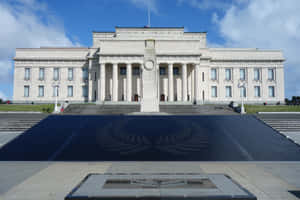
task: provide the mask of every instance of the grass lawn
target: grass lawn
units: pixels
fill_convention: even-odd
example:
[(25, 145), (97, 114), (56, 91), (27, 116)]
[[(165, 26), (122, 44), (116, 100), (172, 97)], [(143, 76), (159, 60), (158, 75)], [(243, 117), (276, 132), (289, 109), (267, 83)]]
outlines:
[(259, 112), (300, 112), (300, 106), (296, 106), (278, 105), (268, 105), (266, 106), (262, 105), (245, 105), (245, 109), (248, 115), (249, 114), (253, 114)]
[(31, 111), (47, 113), (52, 113), (54, 109), (54, 104), (49, 104), (31, 105), (27, 105), (9, 104), (0, 104), (0, 111)]

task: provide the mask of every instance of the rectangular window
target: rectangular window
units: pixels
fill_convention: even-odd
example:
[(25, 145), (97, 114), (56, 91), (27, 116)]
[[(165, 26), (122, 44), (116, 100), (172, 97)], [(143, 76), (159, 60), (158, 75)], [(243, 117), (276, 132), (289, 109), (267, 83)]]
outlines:
[(88, 97), (88, 87), (86, 86), (82, 86), (82, 93), (83, 97)]
[(83, 79), (84, 80), (88, 80), (88, 68), (84, 67), (83, 69), (82, 67)]
[(246, 70), (244, 69), (240, 69), (240, 80), (246, 80)]
[(24, 97), (29, 97), (29, 86), (24, 86)]
[(73, 86), (68, 86), (68, 97), (73, 97)]
[(166, 68), (164, 67), (160, 67), (160, 75), (166, 75)]
[(240, 97), (246, 97), (246, 88), (245, 87), (241, 87), (240, 90)]
[(30, 80), (30, 68), (25, 68), (25, 75), (24, 79), (26, 80)]
[(211, 69), (211, 80), (217, 80), (217, 69), (213, 68), (215, 69)]
[(213, 97), (217, 97), (217, 86), (212, 86), (211, 89), (211, 93), (212, 91), (211, 96)]
[(40, 68), (39, 71), (39, 80), (43, 81), (45, 77), (45, 69), (44, 68)]
[(120, 67), (120, 75), (126, 75), (126, 67)]
[(231, 69), (225, 69), (225, 79), (228, 81), (232, 80), (231, 79)]
[(53, 95), (54, 97), (58, 97), (59, 95), (59, 86), (54, 86), (53, 89)]
[(39, 97), (44, 97), (44, 86), (39, 86), (38, 91), (39, 89)]
[(74, 75), (73, 71), (73, 68), (68, 68), (68, 79), (69, 81), (73, 81), (74, 78), (73, 73)]
[(260, 69), (256, 68), (254, 70), (254, 80), (258, 81), (259, 79), (260, 81)]
[(59, 79), (59, 68), (54, 68), (53, 80), (58, 81)]
[(275, 97), (275, 87), (273, 86), (269, 86), (269, 97)]
[(132, 71), (133, 75), (140, 75), (140, 68), (138, 67), (133, 67), (133, 70)]
[(226, 97), (232, 97), (232, 87), (230, 86), (226, 86)]
[(173, 70), (173, 75), (180, 75), (179, 67), (174, 67)]
[(268, 80), (272, 80), (270, 81), (275, 80), (274, 69), (268, 69)]
[(256, 86), (254, 87), (255, 97), (260, 97), (261, 96), (260, 91), (260, 86)]

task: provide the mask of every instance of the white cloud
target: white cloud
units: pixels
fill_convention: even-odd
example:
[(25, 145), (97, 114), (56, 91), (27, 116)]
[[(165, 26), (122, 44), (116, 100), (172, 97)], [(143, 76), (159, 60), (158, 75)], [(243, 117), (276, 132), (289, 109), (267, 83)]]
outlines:
[(235, 0), (229, 1), (211, 0), (177, 0), (177, 4), (188, 3), (190, 6), (198, 8), (202, 10), (210, 10), (214, 9), (221, 10), (225, 10), (229, 9), (232, 5), (232, 4), (241, 5), (247, 2), (249, 0)]
[(263, 0), (265, 1), (257, 0), (252, 0), (245, 6), (241, 8), (234, 5), (226, 11), (225, 15), (221, 18), (215, 16), (214, 19), (219, 28), (220, 32), (226, 41), (226, 46), (241, 47), (249, 47), (273, 49), (282, 49), (287, 60), (285, 64), (286, 96), (296, 95), (300, 95), (300, 86), (299, 82), (300, 72), (300, 59), (299, 55), (300, 49), (300, 0)]
[(74, 45), (70, 39), (66, 35), (63, 27), (61, 23), (47, 12), (47, 5), (35, 0), (8, 0), (0, 2), (0, 25), (1, 29), (0, 34), (0, 83), (12, 83), (12, 59), (15, 52), (15, 48), (30, 48), (44, 46), (72, 46)]
[(150, 10), (156, 14), (158, 14), (158, 7), (157, 0), (128, 0), (137, 7), (140, 8), (144, 9), (148, 9), (148, 6)]

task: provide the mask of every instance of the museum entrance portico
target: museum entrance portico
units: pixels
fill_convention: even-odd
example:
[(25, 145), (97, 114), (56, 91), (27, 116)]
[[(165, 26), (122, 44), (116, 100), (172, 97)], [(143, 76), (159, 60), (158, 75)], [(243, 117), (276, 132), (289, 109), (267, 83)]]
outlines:
[[(116, 102), (133, 103), (140, 102), (143, 96), (142, 84), (143, 62), (139, 61), (132, 62), (124, 61), (114, 62), (110, 61), (104, 62), (99, 62), (99, 72), (100, 76), (97, 80), (97, 99), (98, 102)], [(197, 98), (199, 87), (197, 87), (199, 82), (199, 64), (190, 62), (157, 62), (158, 75), (159, 79), (158, 83), (159, 93), (158, 97), (160, 102), (174, 102), (191, 103), (197, 100)]]

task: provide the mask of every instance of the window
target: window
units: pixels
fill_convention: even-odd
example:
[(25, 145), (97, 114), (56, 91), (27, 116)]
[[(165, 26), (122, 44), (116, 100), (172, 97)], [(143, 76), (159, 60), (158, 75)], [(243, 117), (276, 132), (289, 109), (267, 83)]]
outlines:
[(24, 86), (24, 97), (29, 97), (29, 86)]
[(120, 75), (126, 75), (126, 67), (120, 67)]
[(217, 80), (217, 69), (213, 68), (215, 69), (211, 69), (211, 80)]
[(246, 70), (244, 69), (240, 69), (240, 80), (246, 80)]
[(160, 75), (166, 75), (166, 68), (164, 67), (160, 67)]
[(173, 75), (180, 75), (179, 68), (180, 67), (174, 67), (173, 70)]
[(261, 96), (260, 91), (260, 86), (256, 86), (254, 87), (255, 97), (260, 97)]
[(232, 87), (230, 86), (226, 86), (226, 97), (232, 97)]
[(58, 97), (59, 95), (59, 86), (54, 86), (53, 89), (53, 95), (54, 97)]
[(133, 67), (133, 72), (132, 70), (133, 74), (134, 75), (140, 75), (140, 68), (138, 67)]
[(211, 96), (213, 97), (217, 97), (217, 86), (212, 86), (211, 89), (211, 93), (212, 91)]
[(257, 68), (255, 68), (254, 71), (254, 80), (258, 81), (259, 79), (260, 81), (260, 70)]
[(73, 86), (68, 86), (68, 97), (73, 97)]
[(84, 67), (83, 69), (82, 67), (83, 76), (83, 80), (88, 80), (88, 68)]
[(231, 69), (225, 69), (225, 78), (227, 81), (231, 80)]
[(68, 79), (69, 81), (73, 81), (74, 78), (73, 73), (73, 68), (68, 68)]
[(39, 97), (44, 97), (44, 86), (39, 86), (38, 91), (39, 89), (39, 94), (38, 92)]
[(269, 86), (269, 97), (275, 97), (275, 87), (273, 86)]
[(88, 87), (86, 86), (82, 86), (82, 93), (83, 97), (88, 97)]
[(273, 81), (271, 80), (275, 80), (274, 69), (268, 69), (268, 80)]
[(246, 88), (245, 87), (241, 87), (240, 90), (240, 97), (246, 97)]
[(57, 81), (58, 79), (59, 81), (59, 68), (54, 68), (53, 80)]
[(205, 80), (205, 75), (203, 71), (202, 73), (202, 82), (206, 81)]
[(44, 80), (45, 76), (45, 69), (44, 68), (40, 68), (39, 71), (39, 80), (42, 80), (40, 81)]
[(25, 68), (25, 75), (24, 79), (26, 80), (30, 80), (30, 68)]

